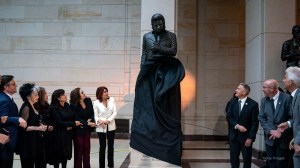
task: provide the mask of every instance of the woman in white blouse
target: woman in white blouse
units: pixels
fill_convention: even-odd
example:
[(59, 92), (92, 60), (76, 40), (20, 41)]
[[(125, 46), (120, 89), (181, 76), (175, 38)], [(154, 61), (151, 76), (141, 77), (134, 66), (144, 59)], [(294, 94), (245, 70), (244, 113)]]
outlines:
[(96, 132), (97, 132), (99, 139), (100, 148), (99, 151), (99, 160), (100, 168), (105, 168), (105, 159), (106, 141), (107, 139), (108, 147), (108, 154), (107, 158), (108, 162), (108, 167), (114, 167), (114, 142), (116, 126), (115, 122), (115, 118), (117, 114), (115, 101), (113, 97), (109, 97), (108, 94), (108, 90), (107, 88), (102, 86), (97, 88), (96, 95), (97, 101), (96, 99), (93, 103), (94, 109), (95, 120), (97, 124)]

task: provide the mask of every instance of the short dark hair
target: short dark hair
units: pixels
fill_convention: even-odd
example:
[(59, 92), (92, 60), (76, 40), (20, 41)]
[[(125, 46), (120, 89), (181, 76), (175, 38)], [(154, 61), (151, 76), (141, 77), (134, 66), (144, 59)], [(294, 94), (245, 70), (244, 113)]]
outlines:
[(26, 83), (22, 85), (19, 89), (19, 93), (21, 97), (24, 102), (28, 102), (28, 98), (27, 97), (31, 95), (33, 91), (38, 91), (38, 89), (36, 88), (34, 83)]
[(3, 75), (1, 79), (3, 80), (1, 80), (0, 91), (3, 92), (4, 88), (4, 86), (10, 84), (8, 83), (14, 79), (14, 76), (10, 75)]
[(104, 90), (108, 91), (107, 87), (103, 86), (99, 87), (98, 87), (96, 91), (96, 97), (101, 103), (103, 101), (102, 97)]
[(244, 90), (246, 91), (246, 95), (250, 95), (249, 94), (251, 90), (249, 85), (244, 83), (240, 83), (239, 85), (243, 86)]
[(157, 13), (153, 15), (151, 19), (151, 24), (155, 21), (157, 21), (162, 20), (165, 25), (165, 20), (163, 15), (159, 13)]

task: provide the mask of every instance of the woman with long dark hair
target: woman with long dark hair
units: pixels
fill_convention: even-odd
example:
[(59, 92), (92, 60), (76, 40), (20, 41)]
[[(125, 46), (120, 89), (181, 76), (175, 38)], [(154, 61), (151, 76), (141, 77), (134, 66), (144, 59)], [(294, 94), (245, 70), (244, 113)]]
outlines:
[(54, 165), (54, 168), (59, 168), (59, 164), (61, 163), (62, 164), (62, 168), (66, 168), (67, 166), (67, 160), (70, 160), (72, 157), (72, 129), (75, 127), (80, 126), (82, 125), (80, 121), (75, 121), (75, 115), (73, 111), (71, 110), (70, 106), (67, 102), (67, 97), (64, 90), (62, 89), (58, 89), (53, 92), (51, 100), (50, 108), (50, 112), (51, 124), (52, 122), (54, 128), (53, 131), (53, 136), (51, 140), (51, 157), (47, 158), (49, 164)]
[(79, 88), (75, 88), (75, 89), (71, 91), (70, 98), (70, 103), (72, 111), (75, 113), (75, 119), (81, 122), (83, 126), (77, 127), (74, 130), (74, 168), (82, 168), (82, 164), (84, 168), (90, 168), (90, 142), (91, 132), (92, 130), (96, 125), (94, 121), (94, 116), (93, 105), (91, 99), (87, 97), (86, 96), (83, 90)]

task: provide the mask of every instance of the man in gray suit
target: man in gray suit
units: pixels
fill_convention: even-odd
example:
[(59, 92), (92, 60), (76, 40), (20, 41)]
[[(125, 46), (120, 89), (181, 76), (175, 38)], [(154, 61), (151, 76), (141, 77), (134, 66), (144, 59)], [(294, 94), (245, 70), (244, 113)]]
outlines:
[(267, 156), (265, 158), (270, 168), (277, 168), (288, 167), (289, 150), (288, 146), (292, 138), (292, 133), (291, 128), (282, 133), (278, 130), (277, 126), (281, 123), (288, 120), (291, 116), (289, 112), (290, 108), (290, 95), (283, 93), (278, 90), (278, 82), (273, 79), (268, 79), (263, 83), (263, 87), (262, 91), (264, 92), (265, 97), (261, 101), (261, 105), (259, 114), (258, 118), (262, 127), (264, 131), (265, 139), (266, 152)]
[(294, 166), (295, 168), (299, 168), (300, 166), (300, 89), (298, 89), (300, 86), (300, 68), (298, 67), (290, 67), (286, 69), (285, 78), (284, 76), (283, 82), (286, 90), (290, 92), (292, 97), (293, 97), (290, 109), (291, 115), (292, 113), (292, 118), (289, 120), (278, 125), (278, 127), (281, 132), (285, 132), (287, 128), (293, 128), (293, 139), (290, 143), (290, 149), (294, 149), (294, 154), (293, 158)]

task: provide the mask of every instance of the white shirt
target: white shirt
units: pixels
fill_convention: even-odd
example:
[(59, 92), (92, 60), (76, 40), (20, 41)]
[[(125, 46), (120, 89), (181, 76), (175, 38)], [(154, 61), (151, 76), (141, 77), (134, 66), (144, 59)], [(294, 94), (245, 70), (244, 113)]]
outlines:
[(276, 95), (272, 98), (270, 98), (274, 100), (274, 106), (276, 110), (277, 103), (279, 98), (279, 90)]
[(243, 109), (243, 107), (247, 98), (248, 97), (246, 97), (242, 99), (238, 99), (241, 100), (241, 109)]

